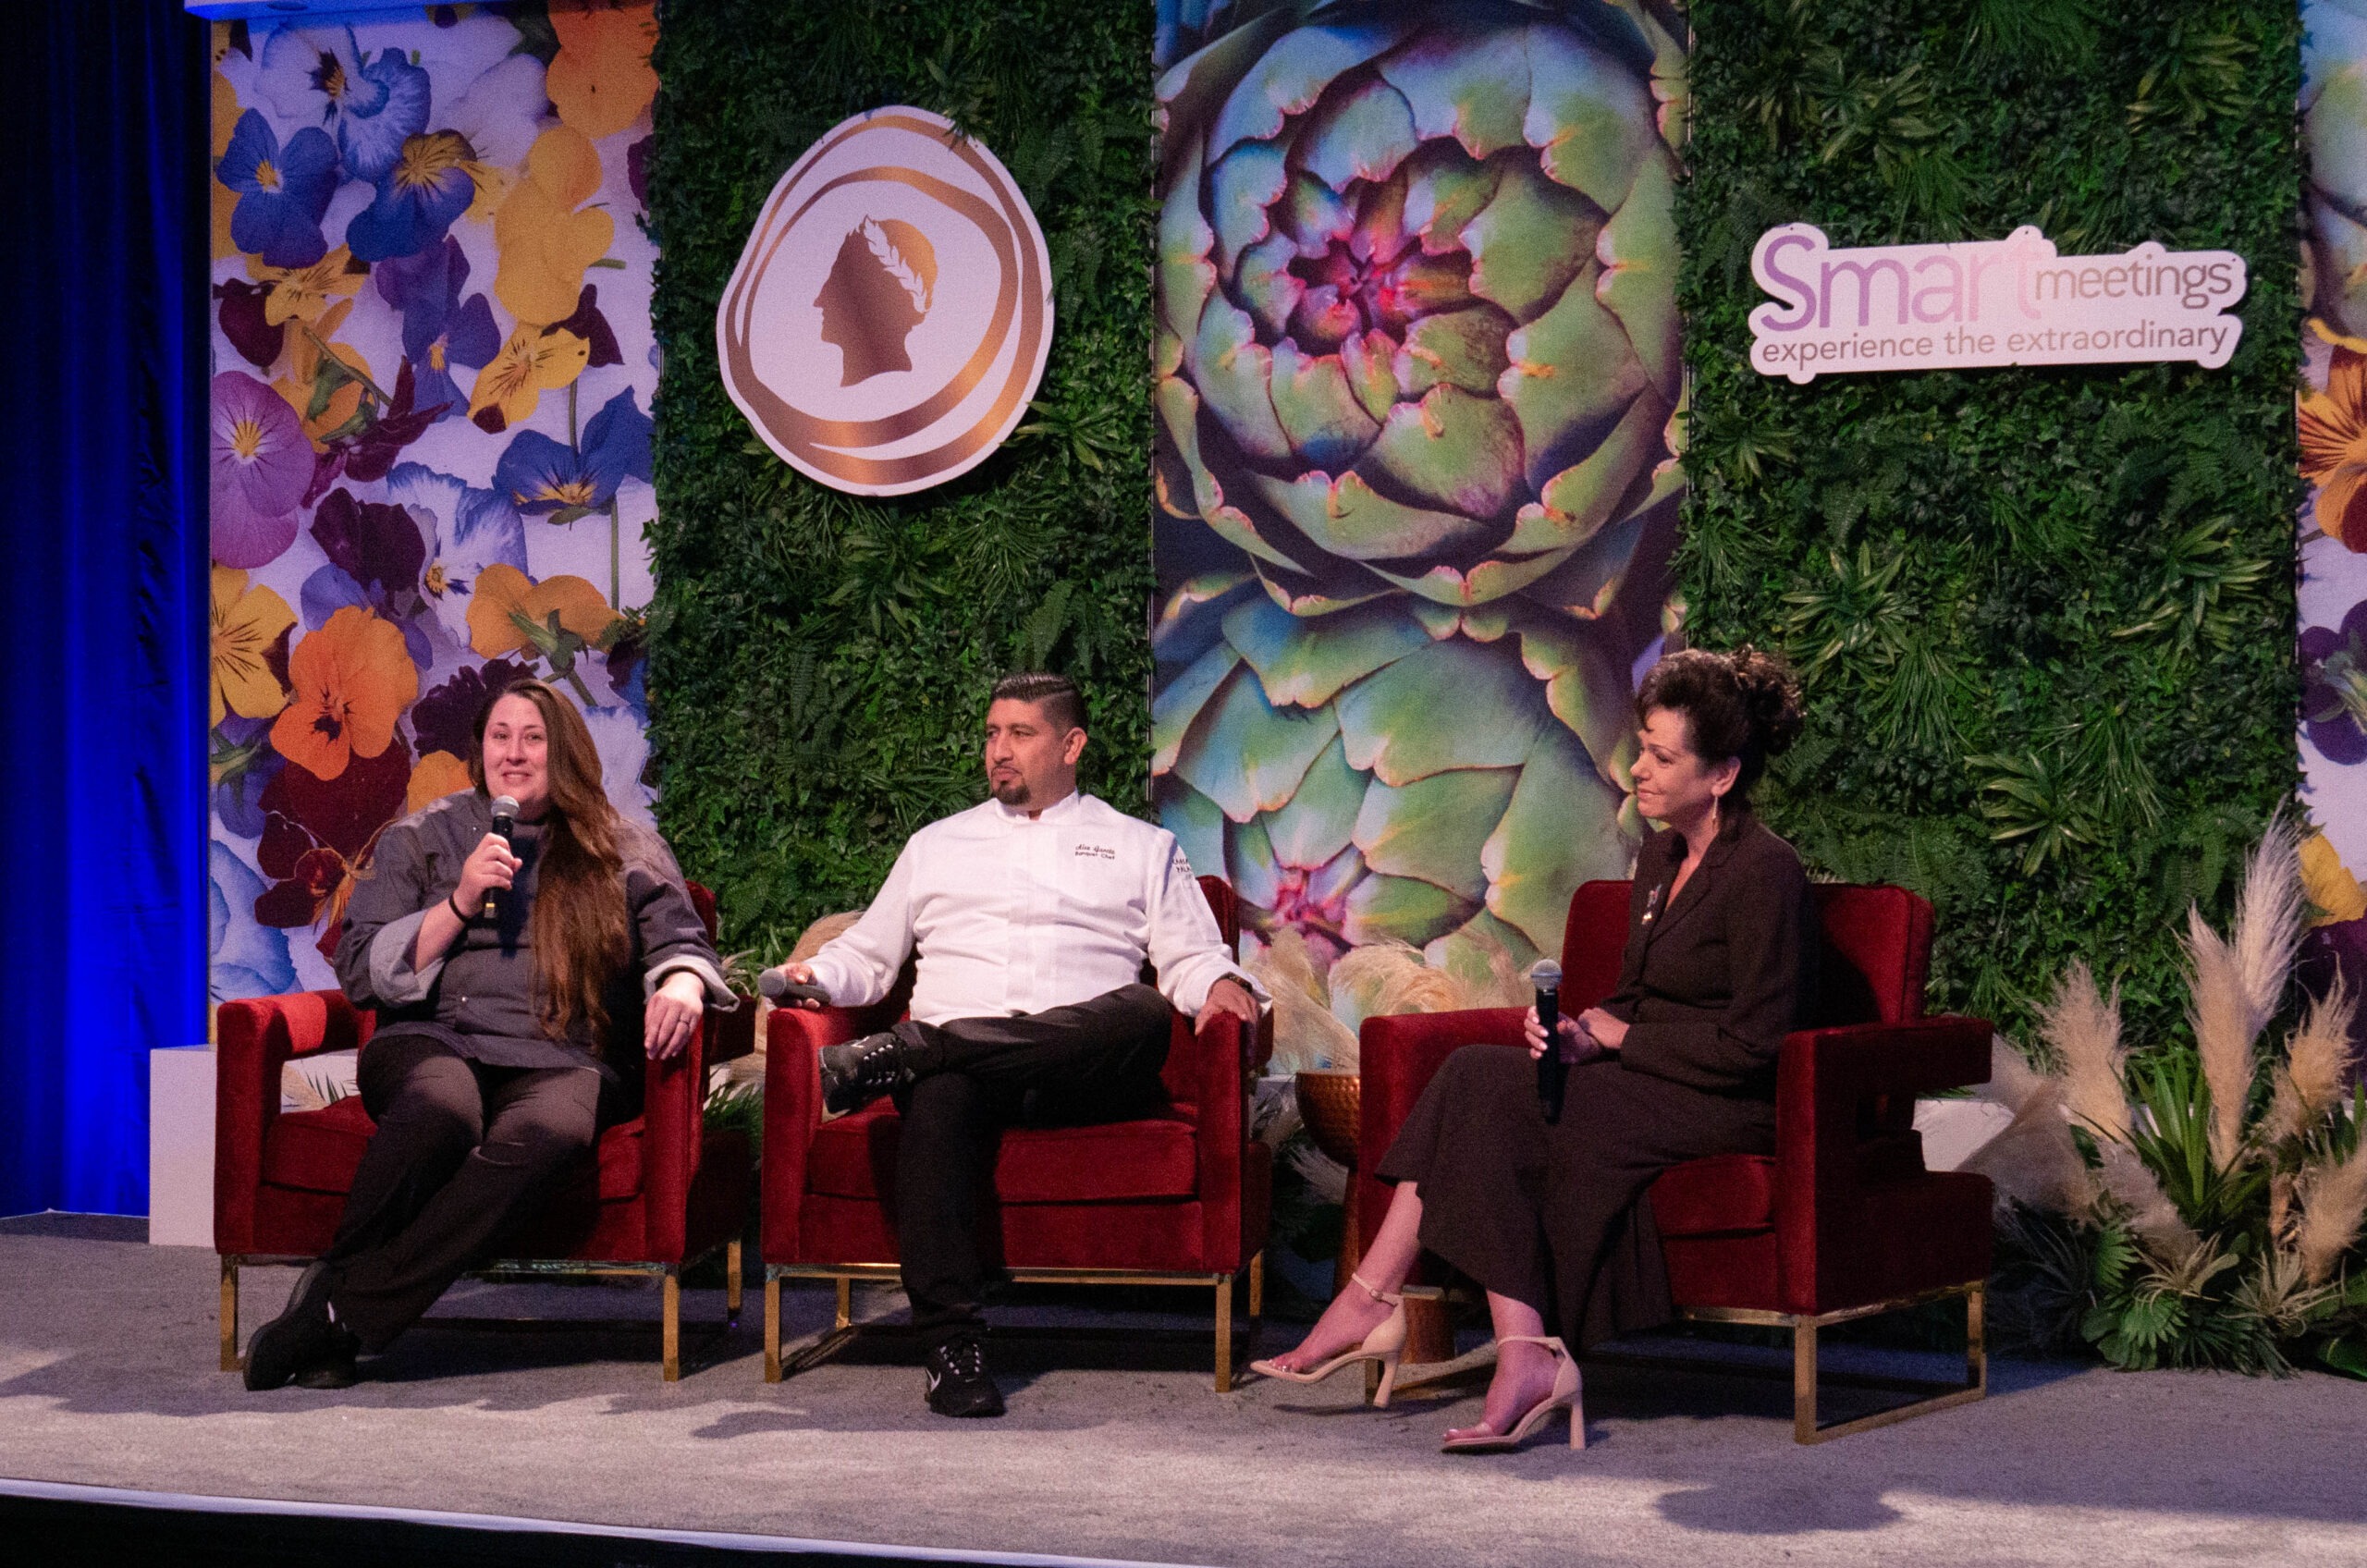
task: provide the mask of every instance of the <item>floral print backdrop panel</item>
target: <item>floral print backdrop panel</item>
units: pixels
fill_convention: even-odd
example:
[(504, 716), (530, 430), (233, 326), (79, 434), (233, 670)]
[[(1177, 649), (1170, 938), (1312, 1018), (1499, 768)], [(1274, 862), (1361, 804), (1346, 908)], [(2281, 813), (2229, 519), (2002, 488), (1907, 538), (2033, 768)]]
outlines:
[(2300, 408), (2303, 473), (2312, 489), (2300, 519), (2299, 619), (2303, 685), (2300, 745), (2305, 799), (2317, 835), (2303, 848), (2317, 941), (2340, 952), (2354, 981), (2367, 977), (2367, 899), (2359, 883), (2367, 874), (2367, 0), (2312, 0), (2304, 6), (2304, 141), (2310, 166), (2303, 283), (2310, 317), (2304, 337), (2306, 384)]
[(216, 24), (213, 84), (212, 690), (211, 995), (219, 999), (335, 985), (325, 960), (354, 878), (386, 824), (464, 787), (472, 719), (488, 688), (521, 672), (548, 678), (583, 705), (614, 799), (646, 821), (643, 609), (649, 600), (650, 404), (657, 375), (648, 312), (655, 248), (640, 224), (656, 22), (649, 0), (537, 0), (284, 24)]
[(1683, 123), (1684, 17), (1663, 0), (1437, 0), (1318, 13), (1288, 0), (1160, 0), (1157, 43), (1163, 156), (1158, 253), (1154, 786), (1159, 811), (1198, 869), (1227, 874), (1259, 939), (1296, 929), (1319, 961), (1382, 940), (1412, 943), (1436, 965), (1479, 977), (1493, 956), (1558, 952), (1569, 896), (1582, 879), (1626, 875), (1641, 829), (1629, 788), (1632, 682), (1658, 654), (1682, 479), (1676, 458), (1683, 385), (1674, 291), (1674, 190)]

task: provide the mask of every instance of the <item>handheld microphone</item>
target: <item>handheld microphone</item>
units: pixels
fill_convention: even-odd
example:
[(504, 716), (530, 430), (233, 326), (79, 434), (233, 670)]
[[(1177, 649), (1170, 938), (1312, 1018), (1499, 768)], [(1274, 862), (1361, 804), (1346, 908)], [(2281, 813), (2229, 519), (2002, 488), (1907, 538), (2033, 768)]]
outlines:
[(1534, 965), (1529, 974), (1535, 990), (1536, 1011), (1546, 1035), (1546, 1048), (1537, 1061), (1538, 1093), (1545, 1121), (1550, 1125), (1557, 1123), (1562, 1110), (1569, 1064), (1563, 1059), (1559, 1030), (1558, 989), (1564, 974), (1558, 962), (1545, 958)]
[(823, 1006), (829, 1006), (829, 997), (825, 988), (817, 985), (795, 983), (790, 980), (783, 970), (776, 968), (764, 971), (759, 977), (759, 991), (762, 996), (779, 1005), (795, 1005), (808, 1001)]
[[(505, 794), (495, 798), (491, 803), (492, 822), (490, 830), (508, 845), (511, 840), (520, 804), (514, 798)], [(503, 889), (493, 888), (486, 889), (482, 905), (482, 913), (488, 918), (498, 924)]]

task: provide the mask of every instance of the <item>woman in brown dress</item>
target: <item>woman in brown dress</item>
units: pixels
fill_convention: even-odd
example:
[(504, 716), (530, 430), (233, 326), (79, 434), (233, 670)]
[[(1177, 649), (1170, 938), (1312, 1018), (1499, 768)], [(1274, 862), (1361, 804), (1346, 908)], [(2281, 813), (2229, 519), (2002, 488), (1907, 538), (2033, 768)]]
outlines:
[(1383, 1223), (1358, 1272), (1298, 1347), (1257, 1369), (1303, 1382), (1366, 1359), (1393, 1366), (1404, 1334), (1396, 1290), (1425, 1249), (1485, 1287), (1500, 1354), (1478, 1427), (1448, 1431), (1448, 1449), (1488, 1450), (1512, 1447), (1559, 1409), (1570, 1412), (1573, 1447), (1582, 1443), (1576, 1366), (1569, 1352), (1667, 1321), (1674, 1314), (1646, 1189), (1663, 1170), (1711, 1154), (1772, 1152), (1776, 1056), (1811, 987), (1814, 926), (1798, 856), (1748, 812), (1748, 790), (1801, 728), (1797, 684), (1780, 662), (1747, 647), (1731, 654), (1687, 650), (1660, 661), (1638, 692), (1639, 753), (1632, 771), (1640, 813), (1664, 826), (1639, 851), (1620, 984), (1602, 1004), (1560, 1023), (1561, 1050), (1573, 1064), (1559, 1122), (1543, 1121), (1532, 1062), (1547, 1047), (1534, 1009), (1527, 1019), (1527, 1055), (1484, 1044), (1455, 1052), (1425, 1090), (1376, 1173), (1397, 1185)]

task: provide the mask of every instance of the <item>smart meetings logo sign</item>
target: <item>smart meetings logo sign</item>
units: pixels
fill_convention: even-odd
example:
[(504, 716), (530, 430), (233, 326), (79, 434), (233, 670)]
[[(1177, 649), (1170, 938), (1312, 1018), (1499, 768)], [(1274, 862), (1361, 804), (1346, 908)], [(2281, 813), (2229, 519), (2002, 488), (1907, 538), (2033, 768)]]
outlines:
[(825, 135), (780, 178), (758, 216), (717, 312), (717, 349), (727, 391), (771, 449), (803, 473), (842, 491), (877, 496), (902, 495), (950, 480), (984, 460), (1009, 435), (1029, 404), (1045, 366), (1053, 324), (1046, 246), (1036, 219), (1008, 171), (983, 145), (961, 136), (946, 118), (918, 108), (887, 107), (852, 117)]
[(1834, 250), (1814, 226), (1795, 223), (1766, 231), (1753, 251), (1753, 276), (1772, 300), (1753, 309), (1751, 363), (1761, 373), (1805, 384), (1822, 373), (2185, 360), (2211, 369), (2225, 365), (2240, 337), (2242, 323), (2226, 312), (2241, 299), (2248, 280), (2243, 258), (2227, 251), (2169, 251), (2151, 240), (2119, 255), (2062, 256), (2037, 227), (2022, 226), (2004, 240)]

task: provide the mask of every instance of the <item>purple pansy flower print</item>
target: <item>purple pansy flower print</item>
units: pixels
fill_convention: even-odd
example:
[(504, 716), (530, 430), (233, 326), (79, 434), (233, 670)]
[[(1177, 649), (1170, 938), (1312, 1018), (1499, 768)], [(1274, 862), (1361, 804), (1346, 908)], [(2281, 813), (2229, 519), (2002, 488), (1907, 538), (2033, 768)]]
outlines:
[(212, 288), (213, 297), (220, 301), (216, 319), (225, 339), (240, 357), (260, 369), (267, 369), (276, 362), (284, 348), (285, 325), (270, 322), (266, 312), (269, 289), (234, 277)]
[(313, 472), (313, 450), (295, 412), (276, 391), (251, 376), (235, 370), (215, 376), (211, 385), (211, 534), (213, 560), (226, 566), (252, 570), (276, 558), (294, 539), (299, 522), (295, 514)]
[(501, 337), (487, 299), (482, 292), (460, 298), (471, 269), (459, 242), (448, 237), (416, 254), (389, 261), (374, 269), (374, 281), (385, 300), (401, 313), (403, 351), (415, 369), (419, 406), (446, 405), (438, 418), (455, 417), (468, 402), (448, 372), (453, 364), (481, 370), (499, 349)]
[(474, 750), (473, 721), (489, 695), (515, 680), (533, 676), (532, 666), (497, 658), (479, 667), (462, 667), (447, 681), (420, 698), (409, 713), (420, 755), (440, 750), (466, 760)]
[(610, 399), (584, 427), (580, 449), (572, 449), (540, 432), (525, 431), (515, 436), (496, 466), (492, 485), (529, 515), (561, 514), (570, 520), (607, 505), (625, 478), (650, 479), (652, 422), (636, 408), (630, 387)]
[(337, 153), (327, 136), (314, 128), (299, 130), (283, 147), (265, 118), (251, 108), (240, 115), (227, 152), (215, 167), (216, 178), (239, 195), (231, 217), (231, 239), (240, 251), (258, 254), (266, 266), (304, 267), (321, 260), (327, 249), (320, 223), (337, 187)]
[(438, 130), (410, 135), (402, 141), (397, 161), (375, 180), (376, 197), (350, 221), (345, 240), (357, 260), (373, 263), (415, 254), (447, 237), (450, 225), (471, 207), (476, 189), (472, 168), (477, 154), (467, 140), (457, 131)]
[(386, 48), (374, 60), (364, 57), (349, 26), (279, 28), (265, 43), (259, 63), (257, 88), (262, 96), (285, 118), (324, 127), (332, 131), (348, 175), (374, 183), (397, 165), (406, 139), (427, 129), (431, 85), (426, 72), (411, 64), (401, 50)]
[(363, 586), (382, 590), (392, 603), (417, 587), (424, 563), (426, 548), (415, 519), (401, 506), (356, 499), (346, 488), (333, 490), (317, 507), (311, 533), (329, 560)]
[(419, 582), (425, 604), (456, 645), (466, 647), (471, 640), (467, 616), (476, 577), (487, 567), (503, 563), (524, 572), (528, 565), (523, 525), (516, 508), (496, 491), (467, 486), (462, 481), (415, 462), (397, 466), (387, 479), (386, 498), (407, 511), (428, 544)]
[(2367, 762), (2367, 599), (2353, 605), (2336, 628), (2307, 627), (2300, 633), (2300, 649), (2304, 669), (2303, 724), (2311, 742), (2331, 762), (2343, 766)]

